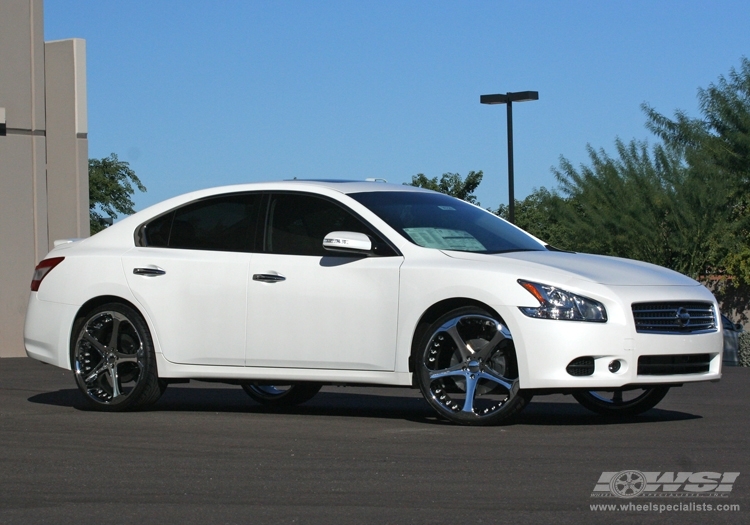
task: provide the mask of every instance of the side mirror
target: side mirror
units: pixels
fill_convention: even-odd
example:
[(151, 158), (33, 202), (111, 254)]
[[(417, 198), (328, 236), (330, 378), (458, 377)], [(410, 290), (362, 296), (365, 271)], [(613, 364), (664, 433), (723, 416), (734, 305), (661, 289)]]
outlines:
[(366, 254), (372, 252), (372, 243), (369, 237), (365, 234), (355, 232), (341, 231), (335, 231), (326, 235), (323, 241), (323, 245), (324, 249), (331, 251)]

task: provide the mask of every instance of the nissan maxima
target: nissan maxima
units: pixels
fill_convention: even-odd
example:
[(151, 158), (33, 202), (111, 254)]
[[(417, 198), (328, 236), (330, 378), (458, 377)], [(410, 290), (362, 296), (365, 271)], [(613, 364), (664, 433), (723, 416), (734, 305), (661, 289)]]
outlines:
[(79, 389), (93, 408), (108, 411), (138, 410), (156, 402), (169, 383), (195, 379), (236, 383), (255, 401), (272, 406), (289, 406), (310, 400), (324, 385), (386, 385), (418, 388), (436, 413), (452, 422), (470, 425), (498, 424), (522, 410), (534, 394), (569, 393), (586, 408), (605, 415), (633, 416), (654, 407), (673, 385), (720, 379), (723, 341), (716, 300), (702, 284), (671, 270), (634, 260), (559, 251), (484, 209), (448, 196), (415, 187), (377, 182), (296, 180), (205, 189), (170, 199), (124, 219), (90, 238), (60, 240), (34, 271), (25, 327), (25, 345), (29, 357), (73, 371)]

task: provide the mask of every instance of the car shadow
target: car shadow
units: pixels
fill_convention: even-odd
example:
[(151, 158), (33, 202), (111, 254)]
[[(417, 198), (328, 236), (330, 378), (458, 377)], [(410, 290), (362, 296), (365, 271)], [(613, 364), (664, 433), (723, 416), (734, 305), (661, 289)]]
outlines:
[(29, 397), (28, 401), (32, 403), (64, 407), (69, 407), (81, 410), (85, 409), (85, 402), (79, 390), (75, 389), (66, 389), (53, 392), (47, 392)]
[[(398, 419), (425, 424), (442, 425), (451, 424), (436, 415), (424, 399), (418, 396), (404, 396), (355, 393), (321, 392), (310, 401), (298, 406), (286, 408), (272, 408), (255, 403), (240, 388), (214, 387), (195, 388), (170, 386), (156, 404), (147, 410), (151, 412), (213, 412), (263, 414), (280, 414), (343, 417)], [(555, 402), (533, 401), (520, 413), (504, 425), (557, 426), (594, 426), (603, 425), (642, 424), (699, 419), (703, 416), (677, 411), (654, 408), (639, 416), (627, 417), (608, 417), (592, 413), (575, 402)], [(73, 408), (82, 411), (92, 411), (78, 389), (65, 389), (31, 396), (28, 401), (32, 403)]]
[(605, 416), (591, 412), (575, 402), (555, 402), (533, 401), (513, 420), (515, 424), (523, 425), (556, 426), (576, 426), (637, 424), (654, 423), (702, 419), (702, 416), (673, 410), (654, 408), (636, 416)]
[[(366, 394), (321, 392), (312, 400), (294, 407), (270, 407), (258, 404), (252, 400), (239, 388), (183, 388), (170, 386), (156, 404), (145, 411), (152, 412), (197, 412), (304, 415), (317, 416), (362, 417), (406, 420), (423, 423), (448, 424), (438, 419), (426, 402), (420, 397), (370, 395)], [(65, 389), (36, 395), (27, 398), (29, 402), (33, 403), (71, 408), (86, 412), (97, 412), (88, 405), (79, 389)]]

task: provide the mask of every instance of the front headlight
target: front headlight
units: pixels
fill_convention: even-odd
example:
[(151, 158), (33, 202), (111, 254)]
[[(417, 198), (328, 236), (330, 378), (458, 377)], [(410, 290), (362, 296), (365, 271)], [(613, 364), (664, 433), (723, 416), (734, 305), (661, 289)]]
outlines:
[(553, 286), (521, 280), (519, 278), (518, 283), (533, 295), (540, 303), (540, 307), (518, 307), (524, 314), (530, 317), (547, 319), (598, 322), (607, 322), (606, 310), (603, 304), (590, 298), (584, 297)]

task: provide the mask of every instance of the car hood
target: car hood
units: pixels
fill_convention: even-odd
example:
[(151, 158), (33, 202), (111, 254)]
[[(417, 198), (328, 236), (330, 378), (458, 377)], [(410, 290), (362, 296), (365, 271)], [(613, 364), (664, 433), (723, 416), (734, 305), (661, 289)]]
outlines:
[(466, 252), (444, 251), (444, 253), (452, 258), (482, 262), (519, 261), (521, 268), (527, 268), (528, 272), (519, 272), (519, 277), (528, 274), (530, 279), (534, 271), (533, 265), (561, 271), (575, 277), (600, 284), (616, 286), (691, 286), (700, 285), (696, 281), (677, 272), (655, 265), (633, 260), (614, 257), (566, 252), (544, 251), (533, 251), (513, 252), (489, 255)]

